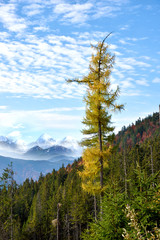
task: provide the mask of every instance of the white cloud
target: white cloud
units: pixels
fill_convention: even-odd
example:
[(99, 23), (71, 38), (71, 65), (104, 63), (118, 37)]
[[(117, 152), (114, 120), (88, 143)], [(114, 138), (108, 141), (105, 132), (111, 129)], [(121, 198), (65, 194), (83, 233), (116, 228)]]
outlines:
[(124, 24), (124, 26), (119, 29), (121, 30), (127, 30), (129, 27), (130, 26), (126, 24), (125, 26)]
[(40, 112), (41, 114), (41, 112), (45, 113), (46, 112), (48, 113), (53, 112), (51, 113), (58, 112), (66, 112), (71, 111), (69, 112), (74, 111), (83, 111), (86, 109), (83, 107), (64, 107), (66, 108), (62, 107), (60, 108), (54, 108), (42, 110), (36, 110), (36, 112)]
[(19, 17), (15, 14), (16, 6), (15, 4), (0, 4), (0, 20), (8, 30), (15, 32), (20, 32), (27, 28), (27, 26), (26, 21), (22, 18)]
[(145, 79), (139, 79), (141, 80), (136, 80), (136, 83), (139, 85), (145, 86), (149, 86), (149, 84), (147, 80)]
[(125, 45), (128, 44), (125, 40), (121, 39), (119, 41), (120, 43)]
[(155, 83), (160, 83), (160, 78), (159, 77), (155, 77), (157, 78), (154, 78), (152, 82)]
[(139, 58), (147, 60), (151, 60), (151, 57), (147, 56), (142, 56)]
[(117, 11), (120, 11), (120, 7), (116, 6), (108, 6), (110, 5), (106, 6), (102, 6), (101, 3), (98, 7), (97, 5), (97, 10), (93, 17), (95, 18), (99, 18), (105, 16), (109, 17), (113, 17), (116, 16)]
[(135, 86), (132, 81), (129, 80), (131, 79), (128, 79), (121, 81), (121, 87), (123, 90), (124, 92), (124, 88), (125, 89), (135, 88)]
[(143, 94), (138, 90), (135, 90), (133, 91), (126, 89), (128, 90), (123, 91), (125, 90), (123, 90), (121, 95), (124, 96), (130, 97), (139, 96)]
[(88, 13), (93, 6), (91, 3), (78, 4), (74, 4), (60, 3), (61, 4), (57, 4), (54, 9), (54, 13), (58, 15), (63, 15), (61, 21), (74, 23), (78, 23), (81, 24), (85, 22), (88, 18)]
[(8, 138), (15, 139), (20, 139), (21, 137), (21, 132), (19, 131), (14, 131), (10, 132), (7, 136)]
[(145, 67), (147, 68), (151, 66), (151, 64), (145, 62), (139, 61), (134, 58), (129, 57), (127, 58), (123, 58), (123, 61), (134, 66)]
[[(0, 54), (0, 58), (2, 58), (4, 63), (0, 63), (0, 92), (11, 93), (18, 96), (23, 95), (32, 96), (38, 98), (44, 98), (48, 99), (57, 98), (78, 98), (84, 96), (85, 88), (82, 86), (78, 86), (75, 84), (66, 84), (65, 79), (78, 77), (80, 78), (88, 73), (89, 62), (92, 51), (90, 47), (90, 43), (89, 39), (97, 39), (100, 35), (103, 39), (107, 32), (94, 32), (89, 35), (86, 31), (84, 34), (74, 37), (62, 35), (56, 35), (54, 34), (39, 38), (32, 34), (27, 34), (25, 41), (21, 42), (17, 41), (11, 42), (7, 40), (4, 42), (0, 42), (0, 46), (1, 50)], [(142, 58), (146, 61), (140, 61), (135, 58), (128, 57), (128, 58), (117, 57), (115, 67), (113, 70), (113, 75), (116, 80), (115, 84), (120, 83), (119, 79), (124, 79), (125, 72), (130, 72), (130, 76), (135, 74), (135, 67), (139, 67), (143, 68), (150, 67), (150, 64), (146, 62), (149, 58)], [(133, 87), (133, 83), (126, 80), (121, 83), (125, 88)], [(119, 47), (115, 44), (111, 44), (109, 48), (113, 51)], [(142, 82), (136, 82), (141, 85)]]
[(126, 63), (119, 59), (116, 59), (116, 67), (118, 67), (124, 70), (134, 70), (133, 66), (130, 65)]
[[(84, 108), (77, 107), (79, 108), (74, 107), (76, 108), (65, 108), (57, 109), (59, 108), (40, 110), (25, 110), (27, 111), (18, 110), (7, 112), (0, 113), (1, 124), (0, 129), (2, 133), (4, 129), (8, 129), (9, 133), (8, 132), (8, 136), (13, 137), (17, 137), (21, 136), (20, 131), (26, 132), (27, 133), (29, 128), (29, 131), (36, 131), (45, 132), (47, 128), (49, 132), (50, 131), (61, 129), (59, 130), (65, 129), (69, 129), (71, 130), (76, 129), (80, 129), (81, 122), (82, 118), (82, 113), (84, 109)], [(75, 113), (74, 111), (82, 112), (75, 116)], [(18, 129), (14, 131), (13, 130), (13, 129)], [(67, 113), (70, 112), (70, 114)]]
[(38, 3), (35, 3), (28, 5), (23, 8), (25, 14), (30, 17), (41, 13), (44, 8), (43, 5), (37, 4)]
[(8, 92), (16, 94), (22, 94), (45, 98), (79, 97), (83, 91), (83, 87), (77, 88), (75, 84), (68, 85), (65, 83), (65, 79), (77, 77), (80, 77), (88, 71), (88, 58), (91, 52), (90, 46), (81, 46), (73, 37), (50, 35), (45, 40), (42, 38), (38, 39), (33, 35), (28, 35), (24, 43), (16, 41), (12, 43), (8, 41), (0, 43), (1, 53), (0, 51), (0, 56), (5, 64), (0, 63), (0, 92)]
[(0, 36), (0, 40), (5, 41), (8, 37), (9, 39), (9, 35), (10, 36), (8, 32), (2, 32), (1, 30)]
[[(125, 78), (124, 74), (116, 68), (114, 68), (112, 72), (113, 72), (114, 75), (118, 76), (118, 78), (123, 79)], [(117, 77), (116, 76), (116, 78), (117, 78)]]
[(124, 70), (135, 70), (135, 66), (143, 69), (150, 67), (151, 67), (151, 64), (149, 63), (145, 63), (147, 62), (140, 61), (132, 57), (123, 58), (121, 57), (122, 58), (117, 57), (116, 60), (116, 67), (118, 67)]
[(0, 106), (0, 110), (4, 110), (7, 109), (7, 106)]
[(43, 26), (37, 26), (39, 27), (34, 27), (34, 30), (37, 31), (45, 31), (49, 30), (47, 27)]
[(134, 42), (143, 40), (147, 40), (148, 38), (149, 37), (137, 38), (134, 37), (130, 38), (132, 37), (127, 37), (126, 40), (129, 41)]
[(120, 38), (119, 42), (124, 45), (131, 45), (131, 46), (135, 45), (135, 42), (140, 41), (146, 40), (149, 38), (147, 37), (138, 38), (132, 37), (133, 38), (129, 37), (125, 37), (127, 38), (121, 39)]
[(118, 46), (114, 44), (109, 44), (109, 49), (114, 50), (118, 48)]
[(94, 18), (107, 17), (114, 17), (118, 15), (121, 11), (122, 6), (128, 3), (128, 0), (110, 0), (106, 1), (96, 1), (94, 2), (95, 8), (95, 12), (93, 16)]
[[(0, 44), (0, 59), (2, 60), (0, 63), (0, 93), (11, 93), (19, 97), (22, 95), (48, 99), (57, 98), (81, 98), (85, 91), (85, 88), (74, 84), (69, 85), (65, 83), (65, 79), (85, 76), (88, 71), (89, 60), (91, 54), (90, 43), (102, 39), (106, 36), (107, 32), (96, 31), (94, 32), (75, 33), (75, 37), (70, 36), (52, 34), (43, 36), (35, 35), (37, 31), (44, 31), (48, 28), (40, 22), (37, 25), (27, 21), (23, 18), (18, 16), (18, 9), (20, 14), (24, 10), (28, 18), (30, 18), (51, 7), (56, 16), (60, 17), (63, 21), (75, 24), (84, 23), (89, 19), (102, 16), (109, 17), (119, 13), (121, 7), (128, 2), (122, 0), (104, 1), (88, 1), (82, 2), (76, 0), (77, 4), (72, 4), (65, 1), (52, 0), (46, 1), (39, 0), (27, 1), (22, 9), (18, 7), (18, 1), (12, 0), (10, 4), (0, 4), (0, 11), (1, 14), (0, 18), (3, 23), (9, 30), (18, 28), (20, 32), (28, 27), (30, 23), (35, 31), (31, 33), (27, 33), (24, 38), (21, 36), (14, 39), (14, 41), (9, 41), (8, 33), (3, 32), (3, 40)], [(116, 63), (113, 72), (115, 87), (119, 82), (126, 89), (135, 87), (132, 81), (124, 79), (126, 73), (132, 76), (136, 71), (136, 67), (146, 68), (150, 66), (148, 57), (142, 59), (146, 61), (136, 60), (139, 58), (125, 58), (119, 50), (119, 46), (114, 43), (109, 46), (111, 50), (117, 54)], [(125, 37), (125, 41), (132, 43), (143, 39)], [(144, 80), (139, 83), (137, 79), (137, 84), (145, 84)], [(24, 28), (18, 24), (25, 24)], [(47, 20), (50, 21), (49, 15)], [(129, 26), (125, 25), (126, 29)]]
[(84, 3), (80, 3), (80, 0), (78, 3), (74, 4), (63, 2), (60, 3), (55, 5), (54, 10), (54, 14), (58, 15), (56, 16), (61, 16), (61, 21), (66, 24), (71, 23), (80, 25), (86, 23), (88, 20), (93, 19), (97, 19), (103, 17), (108, 18), (117, 16), (120, 12), (122, 5), (126, 4), (129, 0), (123, 1), (100, 1), (92, 0), (94, 1), (89, 1)]

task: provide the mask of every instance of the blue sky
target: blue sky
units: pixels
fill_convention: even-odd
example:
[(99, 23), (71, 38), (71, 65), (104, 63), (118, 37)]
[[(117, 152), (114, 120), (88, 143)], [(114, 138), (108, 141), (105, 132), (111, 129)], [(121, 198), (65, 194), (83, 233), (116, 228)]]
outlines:
[(142, 118), (158, 110), (160, 91), (160, 0), (87, 0), (13, 0), (1, 0), (0, 7), (0, 135), (32, 141), (39, 137), (43, 133), (47, 133), (56, 139), (71, 135), (79, 140), (82, 136), (80, 132), (83, 126), (81, 122), (85, 113), (85, 104), (82, 99), (85, 92), (84, 87), (73, 84), (68, 85), (65, 81), (65, 79), (85, 76), (88, 72), (88, 67), (90, 58), (92, 51), (90, 47), (90, 43), (95, 43), (102, 40), (109, 32), (113, 32), (107, 42), (110, 48), (110, 52), (116, 55), (114, 68), (111, 76), (111, 80), (113, 89), (119, 84), (121, 91), (119, 102), (125, 104), (125, 110), (120, 114), (113, 115), (113, 122), (117, 132), (123, 126), (133, 123), (140, 117)]

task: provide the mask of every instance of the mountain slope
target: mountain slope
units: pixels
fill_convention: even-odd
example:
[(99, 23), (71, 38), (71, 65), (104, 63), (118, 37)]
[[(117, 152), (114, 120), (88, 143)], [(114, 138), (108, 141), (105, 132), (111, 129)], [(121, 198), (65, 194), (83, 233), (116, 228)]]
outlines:
[(47, 134), (42, 134), (36, 141), (31, 143), (27, 144), (22, 140), (20, 139), (16, 140), (10, 139), (4, 136), (0, 136), (0, 155), (8, 157), (18, 158), (36, 160), (46, 160), (51, 159), (58, 155), (58, 156), (63, 155), (64, 156), (72, 155), (73, 157), (77, 157), (81, 156), (82, 149), (79, 145), (76, 139), (68, 136), (61, 140), (55, 140)]
[(160, 134), (159, 114), (160, 113), (153, 113), (153, 115), (149, 115), (149, 116), (143, 119), (141, 119), (139, 118), (135, 123), (135, 124), (130, 125), (127, 127), (124, 126), (120, 132), (116, 135), (114, 143), (118, 145), (121, 150), (124, 146), (126, 146), (131, 147), (137, 144), (139, 144), (143, 143), (146, 139), (151, 138), (154, 136), (159, 136)]
[(38, 146), (44, 149), (47, 148), (48, 148), (56, 144), (56, 139), (55, 141), (52, 137), (45, 133), (46, 134), (43, 134), (34, 142), (28, 145), (31, 147)]
[(39, 178), (41, 172), (44, 175), (50, 172), (52, 172), (53, 169), (58, 170), (62, 165), (67, 166), (67, 165), (72, 163), (73, 162), (73, 158), (69, 159), (65, 158), (60, 159), (54, 162), (44, 160), (37, 161), (31, 160), (27, 160), (11, 158), (0, 156), (0, 177), (4, 169), (7, 168), (8, 164), (13, 163), (13, 169), (15, 173), (14, 179), (15, 179), (17, 183), (22, 183), (27, 178), (31, 179), (36, 180)]
[(41, 147), (37, 146), (34, 147), (28, 150), (24, 155), (25, 159), (26, 157), (28, 158), (36, 160), (47, 160), (54, 159), (55, 157), (63, 155), (64, 156), (68, 156), (68, 155), (72, 156), (72, 152), (71, 149), (66, 148), (61, 146), (56, 145), (46, 149), (42, 149)]

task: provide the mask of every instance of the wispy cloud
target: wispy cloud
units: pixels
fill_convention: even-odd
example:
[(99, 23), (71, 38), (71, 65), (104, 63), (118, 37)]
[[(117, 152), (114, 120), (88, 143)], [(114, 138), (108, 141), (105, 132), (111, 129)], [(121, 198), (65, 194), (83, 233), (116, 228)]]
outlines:
[(121, 87), (123, 90), (123, 92), (125, 88), (125, 90), (128, 89), (126, 90), (133, 88), (135, 88), (135, 84), (133, 82), (131, 78), (131, 80), (129, 79), (124, 79), (126, 80), (122, 80), (121, 83)]
[(110, 0), (108, 1), (95, 1), (94, 4), (95, 7), (94, 10), (95, 11), (93, 15), (93, 18), (108, 17), (106, 18), (114, 17), (120, 14), (121, 10), (121, 9), (124, 5), (128, 3), (128, 0), (114, 0), (110, 1)]
[(136, 80), (136, 84), (144, 86), (147, 86), (148, 88), (149, 84), (148, 81), (145, 79), (138, 79), (140, 80)]
[(0, 110), (4, 110), (7, 109), (7, 106), (0, 106)]
[(119, 39), (119, 42), (124, 45), (132, 45), (130, 46), (135, 45), (135, 43), (139, 41), (143, 41), (148, 39), (148, 37), (138, 37), (140, 38), (132, 37), (133, 38), (129, 37), (125, 37), (127, 38)]
[[(64, 129), (72, 130), (75, 129), (80, 128), (81, 124), (82, 116), (84, 108), (74, 107), (76, 108), (59, 108), (40, 110), (31, 110), (33, 111), (27, 110), (26, 111), (20, 110), (14, 110), (6, 112), (0, 112), (1, 123), (0, 130), (1, 128), (1, 133), (3, 133), (3, 129), (8, 129), (8, 133), (4, 133), (9, 136), (16, 137), (20, 136), (22, 129), (27, 135), (28, 129), (33, 132), (39, 131), (40, 132), (47, 132), (45, 131), (51, 132)], [(75, 116), (75, 111), (78, 111), (79, 114)], [(32, 121), (29, 120), (32, 119)], [(67, 114), (64, 113), (66, 112)]]
[(91, 3), (78, 4), (74, 4), (60, 3), (62, 4), (57, 4), (54, 9), (54, 13), (62, 16), (61, 21), (65, 22), (77, 23), (81, 24), (85, 22), (88, 18), (89, 11), (90, 11), (93, 6)]
[(119, 29), (122, 30), (123, 30), (123, 31), (128, 29), (129, 27), (129, 25), (127, 24), (125, 25)]
[[(85, 32), (79, 35), (75, 33), (75, 37), (52, 34), (45, 35), (45, 38), (41, 37), (37, 38), (37, 36), (29, 33), (23, 41), (16, 41), (10, 42), (7, 37), (5, 41), (0, 42), (0, 57), (3, 63), (0, 63), (0, 92), (8, 92), (18, 96), (24, 95), (33, 97), (50, 99), (55, 98), (78, 98), (84, 96), (85, 88), (79, 85), (78, 89), (76, 84), (69, 84), (65, 83), (65, 79), (84, 76), (88, 71), (89, 62), (92, 51), (90, 47), (90, 43), (96, 41), (99, 37), (103, 38), (107, 33), (98, 31), (91, 33)], [(130, 73), (131, 77), (134, 74), (137, 67), (143, 69), (151, 67), (151, 64), (147, 62), (151, 59), (143, 56), (143, 62), (139, 57), (121, 57), (123, 56), (117, 44), (110, 44), (109, 47), (112, 52), (118, 52), (115, 67), (113, 71), (113, 78), (116, 74), (116, 79), (119, 79), (113, 84), (119, 84), (126, 89), (134, 86), (133, 82), (124, 79), (124, 73)], [(137, 84), (145, 84), (147, 87), (147, 83), (141, 80), (141, 82), (137, 82)], [(123, 78), (123, 82), (119, 81)]]
[(42, 13), (44, 8), (42, 4), (33, 3), (33, 4), (28, 5), (24, 7), (23, 8), (25, 14), (30, 17), (38, 14)]
[(135, 58), (131, 57), (133, 58), (129, 57), (127, 58), (123, 58), (123, 61), (127, 63), (128, 64), (132, 65), (133, 66), (145, 67), (146, 68), (151, 67), (151, 64), (141, 61), (139, 61)]
[(73, 38), (64, 36), (48, 35), (45, 40), (42, 38), (38, 40), (34, 35), (29, 35), (24, 42), (16, 42), (11, 43), (7, 40), (4, 42), (0, 42), (0, 57), (4, 61), (0, 65), (0, 92), (8, 92), (16, 94), (20, 94), (31, 95), (36, 97), (53, 98), (73, 97), (77, 97), (81, 95), (84, 88), (82, 87), (77, 88), (74, 84), (68, 85), (65, 83), (65, 79), (73, 77), (77, 75), (77, 73), (85, 74), (87, 71), (88, 60), (85, 56), (89, 57), (90, 53), (91, 53), (90, 46), (82, 46)]
[(20, 139), (21, 137), (21, 132), (19, 131), (14, 131), (10, 132), (7, 136), (8, 138), (15, 139)]
[(71, 4), (66, 1), (57, 4), (56, 3), (53, 11), (56, 16), (60, 16), (62, 18), (59, 20), (65, 24), (69, 24), (70, 23), (82, 25), (83, 24), (88, 24), (89, 20), (92, 19), (98, 19), (102, 17), (108, 18), (117, 16), (120, 12), (122, 6), (128, 3), (128, 0), (124, 0), (105, 1), (99, 1), (91, 0), (93, 1), (88, 1), (83, 3), (80, 1), (75, 4)]
[(155, 77), (157, 78), (154, 78), (152, 82), (155, 83), (160, 83), (160, 78), (159, 77)]
[(97, 4), (97, 10), (95, 14), (92, 16), (95, 18), (99, 18), (105, 16), (109, 17), (113, 17), (116, 16), (118, 10), (119, 11), (120, 11), (120, 7), (118, 6), (105, 6), (102, 4)]
[(34, 27), (34, 30), (37, 31), (48, 31), (50, 29), (46, 27), (42, 25), (43, 26)]
[(14, 4), (0, 4), (0, 21), (4, 26), (4, 27), (13, 32), (20, 32), (27, 28), (27, 25), (25, 19), (16, 15), (16, 5)]

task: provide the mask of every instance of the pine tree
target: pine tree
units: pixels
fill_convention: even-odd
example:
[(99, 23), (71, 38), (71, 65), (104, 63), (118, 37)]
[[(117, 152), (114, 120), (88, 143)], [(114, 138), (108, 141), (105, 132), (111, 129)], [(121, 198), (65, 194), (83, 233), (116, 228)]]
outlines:
[[(85, 84), (87, 87), (86, 96), (85, 94), (84, 100), (86, 103), (86, 115), (83, 121), (85, 127), (82, 131), (83, 135), (88, 135), (88, 137), (82, 140), (81, 144), (88, 147), (88, 150), (84, 152), (83, 156), (84, 166), (84, 170), (81, 175), (83, 179), (87, 179), (89, 174), (88, 169), (88, 154), (90, 154), (93, 161), (89, 160), (90, 162), (90, 168), (94, 172), (95, 170), (95, 181), (99, 170), (100, 178), (99, 184), (101, 199), (102, 199), (104, 187), (103, 178), (104, 180), (103, 174), (104, 168), (105, 154), (108, 142), (112, 139), (114, 127), (111, 126), (111, 116), (110, 112), (123, 109), (123, 105), (116, 104), (116, 101), (119, 95), (119, 86), (115, 91), (111, 90), (110, 74), (114, 63), (114, 57), (108, 51), (108, 45), (105, 45), (105, 41), (109, 34), (103, 41), (92, 47), (95, 50), (96, 54), (92, 54), (92, 56), (89, 67), (89, 71), (88, 75), (84, 77), (80, 80), (78, 79), (72, 80), (68, 80), (68, 82), (76, 82), (79, 84)], [(95, 182), (94, 180), (91, 188), (94, 188)], [(98, 164), (95, 164), (95, 160), (96, 162), (98, 156)], [(94, 152), (98, 153), (96, 157), (95, 156)]]
[(13, 240), (13, 208), (14, 194), (14, 190), (16, 186), (16, 184), (14, 178), (14, 173), (13, 169), (12, 162), (11, 162), (6, 169), (4, 169), (2, 176), (1, 178), (0, 176), (0, 189), (4, 190), (3, 189), (3, 188), (8, 190), (8, 196), (7, 203), (8, 201), (7, 207), (8, 205), (8, 211), (9, 209), (10, 213), (8, 217), (10, 223), (9, 224), (7, 220), (6, 223), (10, 225), (10, 239)]

